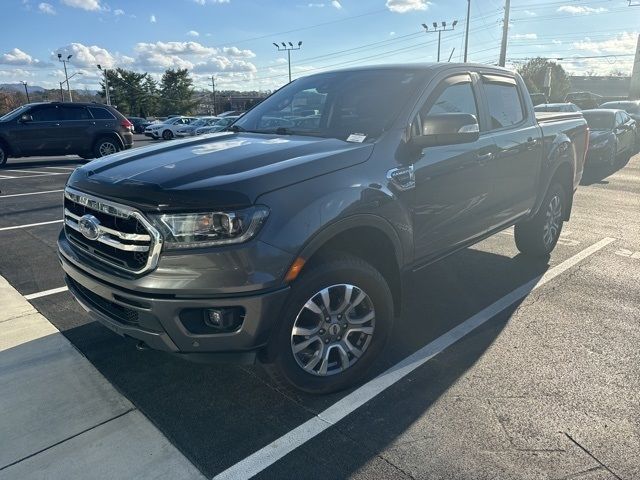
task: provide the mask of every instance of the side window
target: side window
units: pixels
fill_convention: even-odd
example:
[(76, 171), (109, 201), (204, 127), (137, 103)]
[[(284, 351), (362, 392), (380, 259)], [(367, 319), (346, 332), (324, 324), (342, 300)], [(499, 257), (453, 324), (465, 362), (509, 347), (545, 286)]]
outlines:
[(621, 114), (618, 111), (615, 116), (615, 126), (620, 126), (623, 122)]
[[(427, 117), (433, 115), (449, 113), (467, 113), (475, 116), (479, 121), (477, 105), (470, 78), (466, 76), (456, 76), (462, 80), (458, 83), (454, 83), (445, 87), (440, 92), (435, 99), (429, 98), (421, 109), (416, 120), (412, 123), (413, 135), (420, 135), (422, 121)], [(443, 80), (446, 82), (452, 80)]]
[(484, 82), (484, 89), (486, 93), (492, 129), (498, 129), (514, 125), (520, 123), (524, 118), (524, 113), (523, 109), (516, 85), (512, 84), (493, 82)]
[(94, 119), (105, 120), (112, 120), (115, 118), (107, 109), (99, 107), (89, 107), (89, 111), (90, 111)]
[(85, 107), (75, 107), (65, 106), (61, 108), (65, 120), (84, 120), (91, 119), (89, 112)]
[(40, 107), (34, 110), (32, 110), (31, 114), (34, 121), (38, 122), (53, 121), (58, 121), (63, 119), (60, 110), (58, 106), (52, 106), (48, 106)]

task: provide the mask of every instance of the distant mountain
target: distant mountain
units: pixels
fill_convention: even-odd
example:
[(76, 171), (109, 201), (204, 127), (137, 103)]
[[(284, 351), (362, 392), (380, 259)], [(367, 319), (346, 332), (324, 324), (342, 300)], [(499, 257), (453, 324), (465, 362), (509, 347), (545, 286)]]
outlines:
[[(21, 83), (17, 83), (15, 84), (0, 84), (0, 89), (24, 92), (24, 85)], [(42, 87), (34, 85), (27, 85), (28, 91), (31, 92), (42, 92), (46, 90)]]

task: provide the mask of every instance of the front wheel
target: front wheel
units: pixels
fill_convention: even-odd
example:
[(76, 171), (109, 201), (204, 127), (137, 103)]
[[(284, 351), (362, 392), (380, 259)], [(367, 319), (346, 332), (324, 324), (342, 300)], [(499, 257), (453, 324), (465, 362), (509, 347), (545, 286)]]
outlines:
[(162, 138), (165, 140), (170, 140), (174, 138), (174, 135), (172, 131), (170, 130), (165, 130), (162, 134)]
[(518, 250), (524, 254), (540, 257), (544, 257), (550, 254), (555, 247), (560, 236), (563, 224), (563, 217), (566, 206), (566, 193), (559, 183), (553, 183), (549, 189), (537, 214), (530, 220), (520, 223), (515, 226), (515, 240)]
[(5, 146), (0, 143), (0, 167), (4, 166), (7, 162), (8, 156), (8, 152)]
[(292, 286), (291, 293), (282, 317), (282, 325), (273, 340), (277, 355), (273, 363), (265, 366), (276, 381), (284, 380), (297, 389), (315, 394), (325, 394), (347, 388), (361, 381), (384, 347), (393, 323), (393, 302), (389, 288), (384, 278), (375, 268), (359, 258), (345, 255), (313, 266), (301, 275)]

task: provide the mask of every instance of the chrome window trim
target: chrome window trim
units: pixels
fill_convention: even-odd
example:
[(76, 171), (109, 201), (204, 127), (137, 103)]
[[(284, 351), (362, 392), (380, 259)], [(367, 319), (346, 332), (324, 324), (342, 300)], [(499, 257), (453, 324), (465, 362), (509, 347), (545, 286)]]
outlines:
[[(129, 269), (86, 251), (81, 252), (96, 258), (99, 261), (119, 270), (129, 273), (138, 274), (148, 273), (157, 267), (163, 243), (163, 238), (160, 233), (139, 210), (133, 208), (128, 206), (96, 197), (66, 186), (64, 194), (65, 197), (74, 202), (85, 206), (90, 209), (122, 218), (128, 218), (132, 217), (139, 221), (145, 228), (149, 234), (150, 240), (148, 247), (148, 258), (145, 266), (140, 269), (136, 270)], [(123, 232), (118, 232), (101, 226), (103, 232), (118, 236), (123, 239), (144, 241), (147, 239), (141, 238), (132, 238), (129, 236), (142, 237), (147, 237), (146, 235), (130, 234)], [(116, 240), (108, 242), (103, 239), (102, 243), (118, 248), (113, 242), (124, 245)], [(127, 236), (122, 238), (119, 234)], [(124, 248), (119, 248), (123, 250), (131, 250)], [(64, 223), (67, 224), (66, 218)]]

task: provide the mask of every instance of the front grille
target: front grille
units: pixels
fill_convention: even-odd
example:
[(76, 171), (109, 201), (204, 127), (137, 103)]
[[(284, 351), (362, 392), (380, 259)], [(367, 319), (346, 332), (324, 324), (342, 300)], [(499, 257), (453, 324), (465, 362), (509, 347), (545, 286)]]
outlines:
[[(64, 226), (66, 237), (76, 250), (113, 267), (134, 273), (142, 273), (155, 268), (161, 243), (159, 234), (140, 213), (128, 207), (116, 204), (67, 188), (65, 192), (64, 205)], [(90, 225), (89, 236), (87, 232), (86, 225)]]
[(73, 288), (82, 296), (82, 298), (98, 311), (108, 317), (118, 321), (121, 323), (133, 326), (139, 326), (139, 315), (137, 311), (123, 306), (106, 299), (96, 294), (75, 281), (71, 280)]

